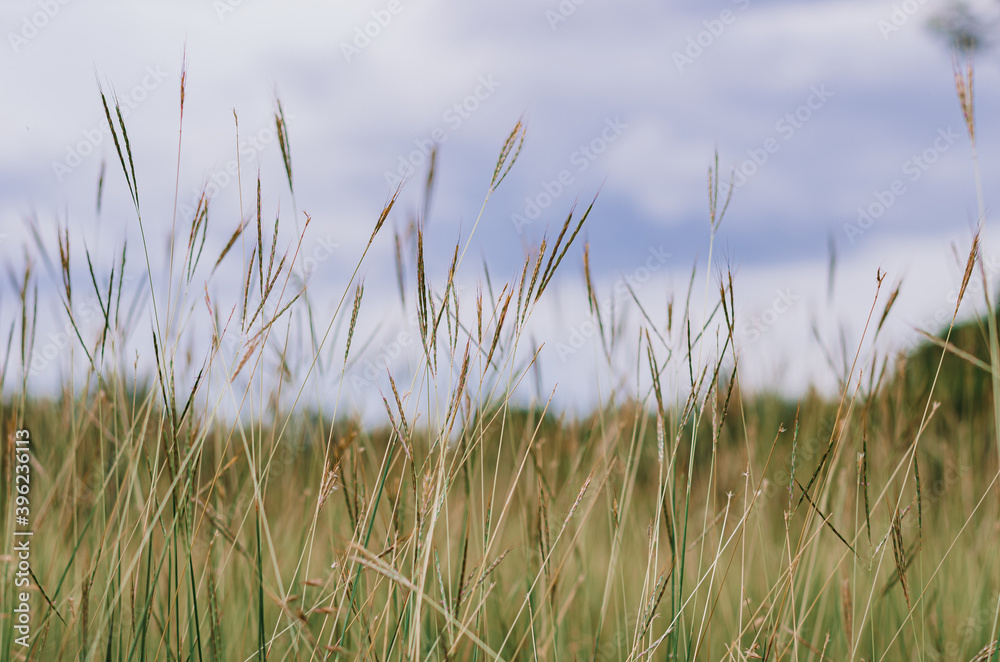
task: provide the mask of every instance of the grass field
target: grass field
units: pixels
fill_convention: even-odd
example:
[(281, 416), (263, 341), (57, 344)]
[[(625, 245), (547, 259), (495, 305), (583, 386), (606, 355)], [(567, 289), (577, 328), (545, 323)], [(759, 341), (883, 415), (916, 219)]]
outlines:
[[(526, 328), (559, 269), (590, 256), (578, 233), (600, 204), (571, 211), (508, 282), (485, 282), (474, 297), (458, 296), (455, 285), (471, 235), (457, 242), (447, 276), (433, 283), (425, 267), (423, 226), (409, 237), (396, 236), (397, 265), (369, 265), (366, 247), (351, 281), (321, 288), (294, 275), (303, 238), (284, 248), (261, 210), (261, 183), (242, 173), (245, 223), (218, 254), (206, 251), (207, 209), (176, 221), (170, 274), (123, 287), (127, 263), (93, 264), (67, 229), (54, 247), (41, 243), (13, 278), (18, 311), (5, 337), (2, 390), (4, 532), (20, 531), (14, 508), (30, 511), (30, 637), (19, 644), (18, 536), (4, 534), (1, 659), (49, 660), (648, 660), (996, 660), (1000, 601), (1000, 492), (997, 488), (1000, 360), (995, 317), (951, 325), (908, 356), (881, 356), (867, 349), (846, 352), (839, 398), (806, 393), (796, 402), (740, 388), (736, 282), (711, 263), (696, 276), (709, 284), (705, 301), (680, 298), (664, 323), (648, 322), (632, 362), (642, 375), (638, 383), (577, 420), (518, 397), (518, 384), (533, 373)], [(314, 407), (310, 379), (322, 364), (343, 380), (357, 350), (356, 323), (366, 304), (360, 269), (398, 270), (400, 287), (417, 317), (420, 368), (412, 380), (392, 381), (384, 393), (385, 424), (366, 425), (349, 414)], [(57, 398), (33, 395), (26, 378), (36, 338), (34, 321), (45, 263), (54, 265), (59, 296), (75, 331), (73, 353), (86, 358), (83, 373), (68, 376)], [(130, 240), (147, 254), (163, 234), (145, 225), (132, 161), (142, 136), (129, 135), (112, 101), (104, 100), (119, 163), (107, 173), (127, 180), (137, 220)], [(519, 122), (502, 145), (495, 169), (484, 172), (485, 206), (516, 160), (526, 133)], [(866, 341), (879, 334), (898, 294), (873, 273)], [(725, 220), (728, 187), (715, 162), (709, 171), (707, 241)], [(587, 266), (587, 289), (602, 349), (621, 341), (617, 312), (602, 308)], [(958, 91), (973, 147), (972, 70), (955, 66)], [(373, 214), (369, 245), (391, 239), (394, 197)], [(290, 190), (294, 181), (281, 105), (274, 120)], [(83, 299), (98, 300), (98, 333), (77, 323)], [(149, 337), (142, 361), (122, 351), (137, 327)], [(962, 289), (980, 275), (978, 236), (971, 244)], [(207, 287), (222, 271), (239, 276), (241, 289)], [(312, 307), (320, 297), (340, 303), (325, 320)], [(14, 475), (31, 475), (27, 499), (18, 502)], [(194, 310), (212, 324), (195, 344)], [(138, 316), (131, 304), (137, 290), (149, 306)], [(28, 430), (30, 458), (16, 442)], [(235, 330), (242, 340), (234, 347), (221, 340)]]

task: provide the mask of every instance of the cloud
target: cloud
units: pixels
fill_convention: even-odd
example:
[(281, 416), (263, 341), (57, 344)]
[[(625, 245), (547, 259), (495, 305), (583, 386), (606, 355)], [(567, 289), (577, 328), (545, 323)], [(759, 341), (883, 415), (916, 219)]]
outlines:
[[(188, 78), (178, 197), (183, 206), (238, 157), (247, 208), (259, 167), (267, 201), (265, 215), (290, 217), (293, 206), (275, 141), (263, 139), (273, 126), (274, 96), (279, 94), (289, 119), (298, 219), (309, 211), (316, 232), (335, 233), (345, 252), (363, 245), (391, 187), (386, 176), (415, 163), (392, 224), (402, 228), (421, 207), (428, 140), (440, 140), (438, 180), (432, 205), (430, 247), (441, 260), (459, 230), (467, 236), (477, 215), (501, 143), (518, 117), (527, 121), (528, 139), (517, 166), (486, 210), (474, 247), (507, 270), (515, 267), (526, 243), (604, 185), (588, 234), (602, 280), (625, 268), (634, 245), (666, 238), (690, 260), (707, 245), (706, 173), (716, 149), (724, 176), (763, 151), (772, 139), (778, 146), (737, 191), (717, 245), (733, 263), (797, 273), (808, 267), (821, 274), (827, 237), (833, 232), (845, 254), (861, 256), (883, 247), (962, 233), (975, 213), (971, 208), (971, 164), (964, 136), (921, 175), (859, 241), (848, 242), (843, 227), (904, 172), (905, 162), (932, 145), (938, 130), (961, 126), (947, 54), (926, 30), (927, 6), (886, 34), (878, 22), (890, 17), (892, 6), (855, 1), (684, 3), (671, 7), (650, 1), (621, 5), (591, 0), (560, 11), (560, 3), (517, 0), (501, 5), (457, 5), (439, 0), (386, 0), (346, 6), (256, 0), (191, 1), (157, 5), (106, 0), (68, 3), (19, 49), (0, 50), (0, 86), (9, 91), (0, 110), (0, 170), (12, 174), (0, 192), (4, 224), (33, 208), (47, 224), (68, 214), (79, 227), (124, 233), (131, 218), (116, 154), (104, 128), (96, 78), (130, 104), (127, 120), (144, 208), (155, 228), (168, 227), (176, 189), (179, 63), (186, 43)], [(239, 187), (229, 184), (213, 200), (213, 239), (223, 243), (240, 215)], [(573, 175), (523, 236), (510, 220), (543, 195), (564, 170)], [(629, 127), (583, 170), (573, 158), (617, 118)], [(809, 100), (817, 85), (833, 94), (787, 137), (780, 123)], [(5, 2), (3, 25), (14, 32), (39, 9), (36, 1)], [(995, 102), (997, 72), (985, 64), (977, 75), (977, 103), (984, 110)], [(94, 205), (98, 172), (107, 159), (103, 218), (97, 219)], [(986, 164), (999, 155), (985, 131), (980, 156)], [(392, 288), (392, 275), (372, 273), (372, 286)], [(392, 259), (388, 240), (373, 247), (375, 259)], [(79, 162), (60, 180), (55, 166), (78, 158)], [(336, 260), (322, 267), (342, 276), (346, 267)], [(986, 191), (996, 188), (995, 176), (986, 169)], [(497, 81), (487, 96), (481, 92), (483, 79)], [(679, 71), (675, 53), (693, 59)], [(239, 114), (240, 146), (236, 141), (233, 109)], [(162, 72), (153, 86), (148, 71)], [(262, 148), (243, 149), (251, 138)]]

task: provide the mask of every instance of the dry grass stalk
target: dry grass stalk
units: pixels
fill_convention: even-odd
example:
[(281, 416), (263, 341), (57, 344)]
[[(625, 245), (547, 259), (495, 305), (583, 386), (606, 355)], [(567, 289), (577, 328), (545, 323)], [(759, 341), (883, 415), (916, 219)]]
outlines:
[(905, 597), (908, 610), (912, 609), (911, 605), (909, 589), (906, 573), (907, 563), (905, 549), (902, 538), (901, 525), (900, 521), (901, 517), (899, 509), (897, 508), (893, 517), (891, 525), (891, 538), (893, 549), (893, 557), (899, 581)]

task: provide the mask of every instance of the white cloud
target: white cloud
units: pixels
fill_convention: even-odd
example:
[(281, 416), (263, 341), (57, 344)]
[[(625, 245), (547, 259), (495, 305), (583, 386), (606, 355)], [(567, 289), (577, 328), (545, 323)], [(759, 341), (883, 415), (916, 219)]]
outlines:
[[(313, 214), (316, 231), (336, 233), (346, 251), (364, 243), (389, 189), (383, 177), (436, 129), (446, 131), (434, 208), (437, 238), (472, 226), (500, 144), (515, 121), (525, 113), (530, 134), (519, 164), (489, 209), (479, 248), (505, 265), (519, 258), (522, 239), (508, 219), (569, 164), (575, 149), (598, 136), (608, 118), (620, 117), (630, 128), (551, 207), (564, 214), (578, 193), (588, 196), (606, 177), (605, 198), (590, 222), (692, 234), (706, 216), (706, 172), (716, 147), (724, 174), (776, 135), (776, 123), (806, 101), (812, 85), (827, 85), (835, 95), (777, 151), (737, 194), (723, 230), (727, 253), (746, 264), (747, 290), (768, 292), (771, 281), (793, 280), (821, 292), (825, 266), (819, 256), (830, 231), (843, 240), (842, 227), (871, 196), (899, 177), (903, 161), (926, 148), (938, 129), (962, 122), (952, 91), (948, 55), (925, 30), (930, 4), (884, 39), (877, 23), (892, 12), (892, 4), (845, 1), (799, 3), (695, 4), (673, 9), (652, 1), (622, 5), (590, 0), (552, 29), (545, 13), (559, 3), (523, 0), (488, 6), (400, 0), (401, 10), (386, 19), (388, 0), (345, 6), (244, 0), (220, 18), (210, 2), (140, 3), (105, 0), (69, 3), (15, 53), (6, 41), (0, 49), (0, 87), (6, 91), (0, 114), (0, 170), (19, 173), (18, 185), (1, 190), (4, 230), (23, 209), (38, 208), (42, 218), (57, 218), (65, 209), (81, 228), (101, 227), (119, 236), (132, 219), (116, 154), (108, 136), (60, 183), (51, 166), (65, 160), (103, 121), (94, 73), (122, 96), (141, 85), (150, 67), (167, 75), (132, 109), (127, 120), (144, 209), (155, 231), (164, 232), (173, 205), (181, 51), (187, 42), (188, 79), (180, 191), (181, 201), (235, 157), (234, 110), (239, 113), (241, 138), (248, 139), (272, 127), (276, 91), (288, 115), (298, 206)], [(841, 243), (845, 258), (864, 261), (866, 274), (881, 253), (924, 260), (913, 277), (942, 278), (946, 267), (929, 257), (930, 244), (967, 227), (971, 206), (971, 165), (964, 136), (858, 244)], [(242, 161), (245, 207), (253, 203), (251, 182), (261, 164), (268, 216), (292, 209), (276, 143), (271, 140), (261, 153)], [(672, 57), (725, 8), (736, 16), (681, 73)], [(213, 204), (218, 237), (223, 241), (240, 214), (234, 187), (229, 186)], [(989, 127), (998, 71), (985, 62), (976, 79), (980, 118)], [(446, 118), (447, 110), (473, 96), (485, 75), (500, 85), (454, 128)], [(7, 30), (15, 30), (38, 9), (35, 1), (10, 1), (1, 9)], [(393, 222), (403, 223), (418, 205), (423, 171), (419, 167)], [(103, 227), (94, 220), (95, 182), (102, 158), (107, 158)], [(982, 132), (981, 156), (987, 165), (1000, 155), (989, 131)], [(629, 236), (591, 250), (615, 257), (627, 251)], [(846, 282), (838, 291), (867, 292), (864, 280)], [(375, 247), (377, 258), (392, 255), (387, 241)], [(987, 191), (995, 189), (994, 169), (985, 168)], [(365, 46), (353, 41), (374, 20)], [(347, 62), (341, 43), (360, 49)], [(756, 270), (766, 252), (769, 276)], [(614, 216), (624, 209), (634, 216), (623, 221)]]

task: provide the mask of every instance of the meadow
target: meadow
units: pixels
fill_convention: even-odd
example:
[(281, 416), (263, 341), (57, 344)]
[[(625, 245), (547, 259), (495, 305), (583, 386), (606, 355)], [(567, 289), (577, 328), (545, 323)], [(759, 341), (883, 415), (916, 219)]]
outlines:
[[(0, 658), (16, 660), (978, 660), (997, 659), (1000, 606), (1000, 444), (1000, 349), (995, 315), (948, 324), (907, 355), (880, 355), (867, 344), (841, 352), (837, 398), (810, 391), (795, 400), (740, 387), (739, 282), (712, 262), (691, 276), (709, 283), (704, 301), (682, 292), (663, 320), (631, 301), (644, 330), (632, 360), (642, 377), (584, 417), (572, 417), (518, 395), (538, 356), (525, 331), (555, 278), (576, 277), (565, 266), (582, 262), (598, 350), (611, 360), (622, 340), (621, 311), (604, 307), (580, 230), (601, 211), (599, 200), (572, 209), (527, 256), (515, 277), (485, 281), (473, 295), (459, 296), (455, 283), (474, 233), (457, 240), (444, 277), (429, 276), (421, 219), (406, 236), (393, 229), (395, 194), (371, 216), (371, 237), (348, 281), (323, 288), (296, 274), (311, 219), (296, 216), (297, 241), (279, 244), (279, 225), (262, 216), (261, 180), (240, 172), (243, 222), (219, 251), (208, 236), (208, 198), (170, 232), (170, 275), (153, 275), (147, 254), (164, 232), (145, 223), (133, 158), (143, 138), (129, 133), (113, 99), (102, 96), (116, 151), (106, 176), (125, 178), (135, 212), (131, 241), (146, 258), (147, 279), (125, 285), (132, 263), (95, 264), (68, 227), (9, 270), (14, 322), (3, 334), (2, 406), (3, 541)], [(395, 241), (396, 263), (371, 267), (398, 273), (399, 289), (417, 316), (419, 367), (411, 379), (385, 374), (382, 424), (314, 405), (308, 381), (323, 364), (343, 384), (360, 348), (354, 329), (367, 304), (360, 274), (375, 241)], [(42, 264), (51, 264), (83, 373), (71, 373), (55, 396), (36, 395), (27, 381), (34, 346)], [(18, 561), (15, 507), (28, 507), (31, 532), (30, 638), (18, 641)], [(518, 158), (527, 130), (518, 121), (483, 174), (484, 209)], [(724, 221), (732, 186), (716, 160), (708, 167), (706, 239), (710, 244)], [(867, 341), (879, 335), (900, 290), (872, 273)], [(972, 67), (956, 64), (956, 90), (975, 154)], [(279, 103), (274, 125), (287, 180), (266, 186), (295, 188), (289, 137)], [(973, 279), (984, 278), (978, 234), (969, 247), (959, 304)], [(123, 349), (137, 328), (147, 335), (146, 369)], [(192, 344), (194, 310), (211, 321), (211, 333)], [(329, 320), (312, 310), (318, 296), (339, 302)], [(97, 325), (80, 323), (82, 302), (96, 299)], [(30, 495), (21, 502), (14, 487), (16, 473), (30, 474)], [(209, 287), (221, 272), (236, 275), (241, 289)], [(20, 450), (18, 430), (30, 431), (30, 457)], [(433, 186), (434, 168), (408, 186)], [(984, 310), (996, 308), (985, 286)]]

